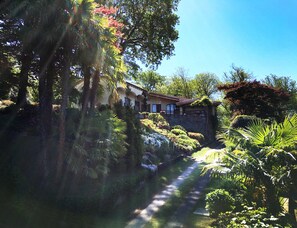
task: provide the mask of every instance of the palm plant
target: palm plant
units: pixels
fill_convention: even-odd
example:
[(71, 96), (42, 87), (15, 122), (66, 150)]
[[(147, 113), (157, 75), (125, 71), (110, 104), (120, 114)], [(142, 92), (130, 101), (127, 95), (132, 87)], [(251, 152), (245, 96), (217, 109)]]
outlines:
[(229, 129), (226, 133), (222, 135), (222, 139), (225, 143), (226, 147), (222, 161), (217, 163), (206, 166), (204, 170), (211, 169), (217, 172), (226, 172), (231, 175), (243, 175), (247, 181), (252, 181), (256, 186), (265, 186), (266, 205), (270, 213), (276, 214), (281, 211), (279, 199), (280, 194), (289, 196), (291, 202), (293, 201), (294, 181), (293, 176), (297, 169), (296, 158), (297, 127), (297, 114), (290, 117), (286, 117), (282, 123), (278, 123), (274, 122), (270, 124), (266, 124), (263, 120), (254, 121), (250, 126), (245, 129)]
[[(101, 5), (97, 4), (92, 0), (84, 0), (78, 9), (80, 14), (78, 19), (79, 23), (78, 30), (80, 42), (78, 46), (77, 57), (82, 68), (82, 73), (84, 77), (82, 101), (82, 113), (86, 113), (89, 102), (90, 104), (90, 109), (93, 110), (96, 102), (96, 96), (99, 87), (98, 86), (101, 76), (104, 76), (109, 86), (114, 88), (118, 81), (122, 81), (125, 70), (122, 57), (120, 55), (120, 51), (117, 46), (119, 31), (110, 24), (111, 16), (101, 13), (109, 10)], [(102, 11), (101, 9), (107, 9)]]

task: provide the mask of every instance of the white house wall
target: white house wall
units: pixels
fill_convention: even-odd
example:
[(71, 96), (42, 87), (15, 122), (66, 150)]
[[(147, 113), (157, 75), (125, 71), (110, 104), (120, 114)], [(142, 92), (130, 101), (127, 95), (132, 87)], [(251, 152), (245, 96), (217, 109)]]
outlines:
[(150, 104), (150, 112), (152, 109), (152, 104), (161, 104), (161, 111), (166, 111), (166, 106), (169, 104), (175, 104), (176, 102), (161, 98), (157, 97), (150, 97), (147, 103)]
[[(142, 105), (143, 104), (143, 100), (142, 99), (138, 99), (138, 96), (142, 96), (143, 94), (143, 90), (128, 85), (129, 89), (130, 92), (127, 95), (127, 90), (126, 85), (123, 85), (123, 83), (118, 83), (117, 90), (118, 96), (118, 100), (122, 100), (122, 103), (124, 103), (126, 97), (130, 99), (130, 104), (133, 108), (135, 105), (135, 101), (139, 101), (141, 104)], [(105, 79), (101, 79), (100, 83), (104, 89), (104, 93), (101, 96), (98, 101), (98, 105), (110, 105), (110, 97), (112, 93), (112, 91), (108, 89), (107, 83)]]
[(103, 93), (99, 99), (99, 100), (98, 104), (99, 103), (102, 105), (108, 105), (109, 103), (109, 98), (111, 94), (111, 92), (108, 87), (107, 84), (106, 80), (104, 79), (100, 81), (100, 83), (102, 86), (103, 89), (104, 87), (104, 91)]

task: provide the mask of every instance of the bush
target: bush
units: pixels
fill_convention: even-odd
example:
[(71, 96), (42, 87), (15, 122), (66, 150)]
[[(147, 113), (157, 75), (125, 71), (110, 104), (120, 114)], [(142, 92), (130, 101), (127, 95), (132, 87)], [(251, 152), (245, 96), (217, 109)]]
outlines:
[(260, 119), (255, 116), (243, 115), (239, 115), (235, 117), (231, 123), (230, 127), (233, 128), (245, 128), (250, 125), (253, 121), (259, 120)]
[(199, 146), (201, 145), (195, 140), (190, 138), (186, 138), (181, 135), (182, 137), (178, 137), (177, 142), (176, 140), (176, 145), (180, 148), (188, 151), (191, 152), (196, 149), (197, 149), (198, 145)]
[(179, 135), (186, 135), (188, 134), (184, 131), (179, 129), (172, 129), (171, 132), (172, 133), (178, 136)]
[(170, 128), (169, 124), (161, 114), (157, 113), (149, 113), (148, 118), (148, 119), (153, 121), (157, 126), (158, 128), (163, 129), (170, 129)]
[[(193, 152), (193, 150), (197, 149), (198, 145), (199, 147), (200, 145), (198, 141), (194, 139), (192, 139), (185, 134), (183, 134), (177, 135), (170, 132), (168, 135), (168, 136), (173, 143), (174, 141), (174, 145), (178, 148), (182, 150), (184, 150), (184, 152)], [(178, 130), (177, 128), (176, 130)]]
[(154, 123), (165, 122), (166, 122), (165, 118), (161, 115), (158, 113), (149, 113), (148, 115), (148, 119), (152, 120)]
[(245, 207), (245, 209), (239, 212), (233, 213), (234, 212), (229, 212), (221, 213), (214, 223), (212, 223), (212, 227), (231, 227), (285, 227), (293, 227), (293, 226), (289, 224), (289, 222), (287, 218), (283, 216), (276, 217), (268, 215), (265, 208), (259, 208), (255, 209), (251, 207)]
[(188, 132), (188, 135), (190, 138), (198, 140), (199, 143), (203, 143), (205, 139), (203, 134), (194, 132)]
[(183, 131), (187, 132), (185, 128), (183, 126), (179, 125), (176, 125), (171, 128), (173, 129), (179, 129)]
[(248, 202), (247, 197), (248, 199), (247, 187), (243, 184), (243, 180), (239, 178), (231, 179), (233, 178), (225, 178), (223, 179), (219, 177), (217, 179), (213, 178), (213, 179), (215, 182), (215, 188), (219, 189), (223, 189), (229, 192), (232, 197), (234, 197), (235, 201), (235, 205), (234, 203), (235, 209), (237, 211), (239, 211), (243, 209), (243, 205), (246, 205)]
[(206, 208), (209, 210), (210, 216), (215, 217), (217, 217), (220, 213), (228, 211), (232, 211), (234, 208), (235, 199), (231, 196), (229, 192), (223, 189), (217, 189), (211, 192), (206, 195)]
[(190, 104), (190, 106), (197, 106), (199, 107), (212, 106), (213, 103), (212, 102), (209, 98), (210, 97), (204, 96), (199, 100), (197, 100)]

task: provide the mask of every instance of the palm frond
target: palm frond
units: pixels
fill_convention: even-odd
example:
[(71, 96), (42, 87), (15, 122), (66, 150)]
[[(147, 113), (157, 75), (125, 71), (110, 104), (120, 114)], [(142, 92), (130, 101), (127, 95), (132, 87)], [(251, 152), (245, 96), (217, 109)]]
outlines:
[(279, 137), (279, 139), (275, 145), (276, 148), (280, 148), (280, 149), (288, 147), (294, 147), (297, 141), (297, 114), (296, 114), (291, 117), (286, 117), (282, 124), (279, 124), (276, 129), (278, 133)]
[(226, 174), (230, 172), (231, 170), (230, 168), (223, 166), (226, 164), (222, 163), (210, 163), (212, 164), (205, 165), (202, 170), (201, 175), (204, 175), (210, 171), (213, 173), (218, 174)]

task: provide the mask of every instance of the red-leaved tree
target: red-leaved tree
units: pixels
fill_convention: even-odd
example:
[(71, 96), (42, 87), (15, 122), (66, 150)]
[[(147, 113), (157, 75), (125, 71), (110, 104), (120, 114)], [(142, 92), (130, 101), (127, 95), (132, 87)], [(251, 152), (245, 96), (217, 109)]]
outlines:
[(254, 115), (261, 118), (267, 118), (271, 117), (280, 120), (283, 118), (283, 112), (284, 106), (289, 99), (290, 95), (286, 92), (280, 89), (269, 86), (261, 83), (257, 81), (249, 82), (244, 81), (230, 84), (225, 84), (218, 86), (218, 90), (224, 91), (225, 95), (225, 99), (229, 102), (234, 116), (239, 115)]

